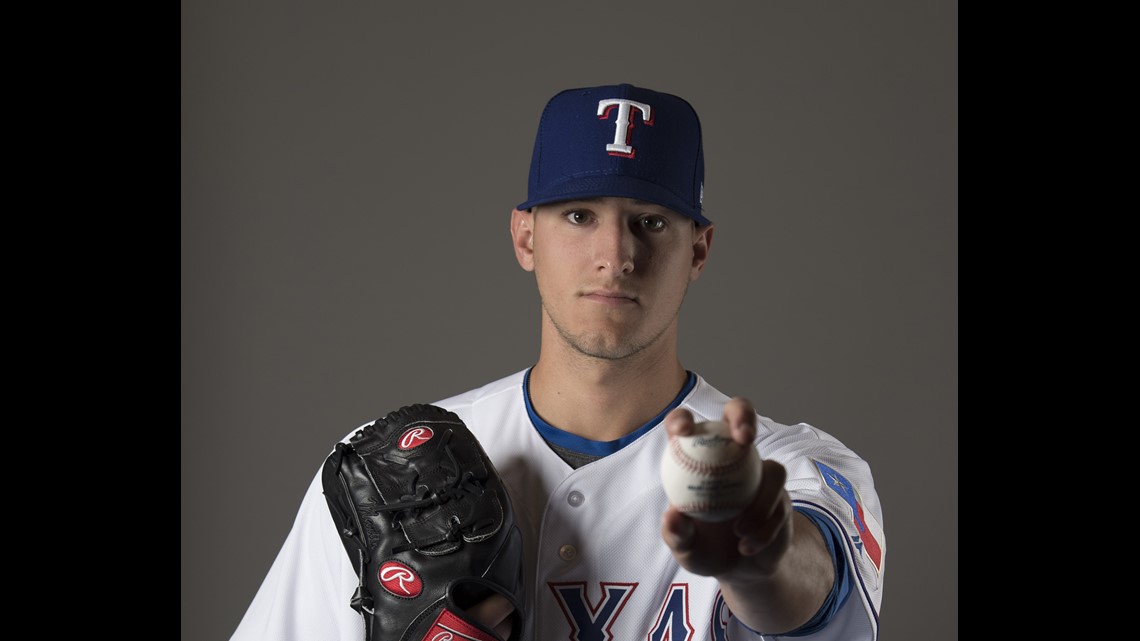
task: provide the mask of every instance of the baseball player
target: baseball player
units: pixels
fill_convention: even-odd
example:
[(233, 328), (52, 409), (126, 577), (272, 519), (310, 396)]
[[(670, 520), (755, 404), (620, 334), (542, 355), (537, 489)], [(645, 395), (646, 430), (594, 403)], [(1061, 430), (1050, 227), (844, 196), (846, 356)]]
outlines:
[[(477, 606), (479, 617), (506, 638), (542, 641), (775, 639), (785, 636), (822, 640), (876, 639), (886, 551), (881, 508), (868, 465), (834, 437), (808, 424), (783, 425), (761, 415), (746, 399), (729, 397), (680, 363), (677, 345), (677, 315), (688, 286), (698, 279), (711, 251), (714, 227), (702, 211), (704, 163), (699, 118), (689, 103), (677, 96), (625, 84), (563, 91), (547, 102), (536, 136), (527, 199), (511, 212), (512, 245), (521, 268), (534, 273), (542, 304), (540, 355), (534, 366), (436, 404), (457, 414), (468, 425), (502, 476), (523, 534), (527, 590), (521, 628), (505, 629), (512, 607), (492, 598)], [(322, 496), (319, 473), (304, 498), (294, 526), (232, 640), (361, 639), (364, 624), (348, 602), (359, 582)], [(729, 422), (734, 440), (757, 447), (764, 464), (760, 489), (739, 518), (719, 523), (697, 521), (669, 505), (660, 483), (661, 456), (670, 434), (686, 434), (704, 419)]]

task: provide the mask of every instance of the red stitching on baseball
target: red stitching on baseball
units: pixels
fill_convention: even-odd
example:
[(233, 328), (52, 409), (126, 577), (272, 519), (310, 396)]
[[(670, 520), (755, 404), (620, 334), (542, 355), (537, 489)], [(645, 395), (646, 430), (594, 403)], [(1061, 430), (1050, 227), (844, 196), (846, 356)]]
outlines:
[(681, 447), (678, 437), (670, 435), (670, 451), (675, 462), (684, 470), (693, 473), (703, 475), (710, 475), (716, 473), (731, 471), (747, 462), (747, 452), (742, 449), (740, 456), (733, 460), (725, 462), (715, 463), (701, 462), (688, 455)]

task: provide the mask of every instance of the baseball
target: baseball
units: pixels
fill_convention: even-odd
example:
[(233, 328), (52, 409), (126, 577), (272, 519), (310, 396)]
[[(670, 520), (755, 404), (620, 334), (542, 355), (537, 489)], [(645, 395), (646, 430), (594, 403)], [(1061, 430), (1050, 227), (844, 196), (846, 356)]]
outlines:
[(670, 503), (683, 513), (703, 521), (723, 521), (733, 518), (751, 502), (760, 483), (762, 464), (756, 448), (741, 446), (731, 439), (728, 424), (720, 421), (698, 422), (691, 436), (671, 436), (662, 458), (661, 479), (665, 493)]

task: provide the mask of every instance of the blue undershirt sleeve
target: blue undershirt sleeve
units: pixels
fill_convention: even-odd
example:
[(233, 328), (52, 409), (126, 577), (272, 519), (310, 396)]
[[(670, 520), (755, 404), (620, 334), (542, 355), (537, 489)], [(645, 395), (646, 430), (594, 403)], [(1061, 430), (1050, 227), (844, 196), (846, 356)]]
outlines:
[(811, 509), (796, 506), (794, 509), (805, 516), (819, 528), (836, 570), (833, 586), (820, 608), (808, 621), (793, 631), (778, 635), (769, 635), (753, 629), (753, 632), (767, 636), (796, 637), (807, 636), (821, 631), (845, 602), (851, 592), (851, 573), (842, 550), (842, 535), (829, 520)]
[(815, 615), (799, 628), (782, 636), (798, 637), (813, 634), (823, 629), (840, 609), (850, 594), (852, 583), (851, 569), (847, 565), (843, 549), (842, 535), (830, 520), (811, 509), (797, 507), (793, 509), (804, 515), (819, 528), (832, 559), (836, 572), (832, 589)]

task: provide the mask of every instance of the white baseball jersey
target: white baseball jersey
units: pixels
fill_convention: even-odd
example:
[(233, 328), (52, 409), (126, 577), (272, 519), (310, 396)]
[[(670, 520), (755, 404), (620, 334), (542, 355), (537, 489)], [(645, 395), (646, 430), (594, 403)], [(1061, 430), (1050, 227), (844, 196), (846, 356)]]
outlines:
[[(747, 629), (727, 611), (716, 580), (682, 570), (660, 537), (660, 521), (668, 504), (659, 480), (661, 456), (667, 440), (661, 421), (667, 411), (682, 405), (698, 420), (720, 420), (727, 397), (695, 375), (672, 405), (650, 423), (617, 442), (590, 442), (547, 425), (531, 410), (526, 391), (527, 370), (469, 392), (435, 403), (458, 414), (479, 440), (507, 485), (525, 541), (528, 578), (526, 639), (536, 641), (667, 641), (766, 639), (778, 638)], [(876, 639), (885, 557), (881, 509), (868, 465), (835, 438), (807, 424), (785, 426), (760, 416), (756, 443), (762, 457), (780, 461), (789, 471), (786, 486), (795, 507), (820, 524), (838, 562), (837, 583), (844, 585), (845, 600), (834, 603), (824, 626), (797, 639), (847, 641)], [(318, 469), (286, 542), (230, 641), (358, 641), (363, 638), (363, 621), (348, 604), (358, 582), (324, 500)], [(548, 438), (560, 446), (604, 456), (575, 470), (551, 449)]]

